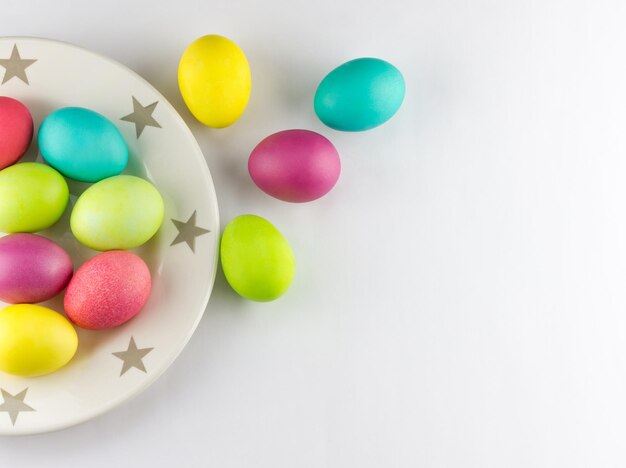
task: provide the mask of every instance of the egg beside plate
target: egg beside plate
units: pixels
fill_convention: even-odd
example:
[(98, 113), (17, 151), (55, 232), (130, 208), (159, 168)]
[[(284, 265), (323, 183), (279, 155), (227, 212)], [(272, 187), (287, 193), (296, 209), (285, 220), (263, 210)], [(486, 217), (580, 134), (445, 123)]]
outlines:
[(388, 121), (399, 109), (403, 101), (405, 93), (405, 83), (401, 72), (392, 64), (382, 59), (365, 57), (352, 60), (339, 66), (326, 75), (317, 88), (314, 100), (314, 110), (322, 122), (333, 129), (344, 131), (362, 131), (374, 128)]
[(249, 64), (243, 51), (230, 39), (217, 35), (207, 35), (196, 40), (187, 47), (181, 58), (178, 71), (178, 79), (180, 91), (185, 102), (192, 114), (201, 122), (209, 127), (220, 128), (226, 127), (232, 124), (241, 116), (245, 109), (249, 99), (251, 87), (251, 76)]
[(220, 249), (222, 266), (226, 279), (233, 289), (241, 296), (251, 300), (262, 302), (272, 301), (285, 293), (291, 284), (295, 271), (295, 260), (293, 252), (288, 242), (279, 230), (272, 224), (264, 218), (254, 215), (241, 215), (231, 220), (223, 231)]

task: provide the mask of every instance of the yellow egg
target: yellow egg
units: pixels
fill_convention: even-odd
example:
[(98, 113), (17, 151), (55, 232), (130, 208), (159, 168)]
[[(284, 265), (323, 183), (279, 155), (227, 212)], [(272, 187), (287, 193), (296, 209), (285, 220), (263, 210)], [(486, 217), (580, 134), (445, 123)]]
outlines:
[(218, 35), (207, 35), (198, 39), (188, 46), (181, 59), (178, 71), (178, 80), (181, 93), (186, 104), (194, 116), (201, 122), (209, 127), (222, 128), (233, 124), (243, 113), (250, 95), (251, 79), (249, 64), (242, 50), (233, 41)]
[(31, 304), (15, 304), (0, 310), (0, 370), (11, 374), (23, 376), (37, 376), (47, 374), (55, 371), (67, 364), (72, 358), (77, 350), (78, 340), (76, 331), (67, 319), (59, 313), (45, 307)]

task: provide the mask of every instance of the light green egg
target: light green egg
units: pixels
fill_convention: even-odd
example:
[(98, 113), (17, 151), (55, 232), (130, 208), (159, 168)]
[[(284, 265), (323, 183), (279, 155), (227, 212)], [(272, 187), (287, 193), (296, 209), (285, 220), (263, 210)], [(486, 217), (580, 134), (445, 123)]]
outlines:
[(78, 199), (71, 214), (70, 224), (73, 234), (82, 244), (99, 251), (132, 249), (140, 246), (153, 237), (161, 225), (164, 214), (164, 204), (161, 196), (153, 185), (137, 176), (120, 175), (105, 179), (88, 188)]
[(62, 215), (67, 205), (69, 198), (69, 191), (66, 181), (55, 169), (40, 163), (29, 162), (10, 166), (0, 171), (0, 231), (7, 233), (24, 232), (36, 232), (52, 226)]
[(224, 230), (221, 241), (220, 251), (222, 267), (226, 278), (233, 289), (241, 296), (256, 301), (271, 301), (279, 297), (290, 287), (295, 271), (295, 259), (290, 245), (277, 228), (263, 218), (253, 215), (242, 215), (231, 220)]

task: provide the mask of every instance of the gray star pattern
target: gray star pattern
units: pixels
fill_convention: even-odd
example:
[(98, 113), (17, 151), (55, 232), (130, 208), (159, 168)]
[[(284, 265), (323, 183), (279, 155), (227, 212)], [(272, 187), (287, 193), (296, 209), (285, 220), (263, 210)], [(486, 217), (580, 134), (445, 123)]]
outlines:
[(4, 67), (5, 71), (2, 83), (3, 84), (10, 80), (11, 78), (16, 77), (22, 80), (24, 83), (29, 84), (28, 78), (26, 74), (26, 69), (34, 63), (37, 59), (22, 59), (16, 45), (14, 44), (11, 55), (8, 59), (0, 59), (0, 66)]
[(146, 126), (161, 128), (160, 124), (155, 119), (152, 115), (158, 103), (158, 100), (146, 106), (144, 106), (132, 95), (133, 107), (133, 112), (121, 118), (121, 120), (134, 123), (136, 127), (136, 136), (139, 138)]
[(171, 220), (177, 228), (178, 232), (177, 236), (170, 245), (171, 246), (184, 242), (188, 245), (191, 250), (195, 253), (195, 238), (210, 232), (209, 230), (196, 226), (196, 211), (194, 211), (190, 218), (185, 222), (173, 219)]
[(120, 376), (124, 375), (129, 370), (133, 367), (145, 373), (147, 372), (142, 359), (155, 348), (137, 348), (134, 338), (132, 335), (126, 351), (114, 352), (112, 354), (123, 361), (123, 364)]
[(0, 389), (4, 400), (3, 404), (0, 407), (0, 412), (7, 412), (14, 427), (20, 412), (26, 412), (37, 411), (25, 403), (24, 402), (28, 387), (21, 392), (15, 395), (11, 394), (4, 389)]

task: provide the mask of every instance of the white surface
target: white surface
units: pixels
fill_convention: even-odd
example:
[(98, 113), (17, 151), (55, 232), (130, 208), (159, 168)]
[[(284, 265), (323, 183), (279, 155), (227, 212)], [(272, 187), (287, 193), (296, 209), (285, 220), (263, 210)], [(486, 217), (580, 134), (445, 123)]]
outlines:
[[(14, 78), (1, 85), (0, 92), (20, 100), (30, 109), (36, 130), (52, 110), (69, 106), (81, 106), (96, 110), (115, 123), (129, 148), (129, 163), (124, 172), (151, 180), (162, 194), (165, 209), (163, 225), (156, 236), (136, 250), (150, 268), (152, 281), (150, 297), (140, 315), (123, 325), (110, 330), (97, 332), (78, 329), (79, 347), (70, 364), (59, 371), (36, 379), (13, 376), (0, 372), (0, 388), (14, 395), (28, 388), (24, 401), (37, 411), (19, 414), (15, 426), (6, 412), (0, 413), (0, 429), (0, 435), (29, 434), (64, 428), (100, 414), (142, 391), (164, 371), (183, 349), (200, 320), (208, 299), (209, 290), (214, 281), (217, 256), (219, 224), (215, 191), (200, 148), (180, 117), (155, 89), (134, 73), (115, 62), (86, 50), (56, 41), (21, 38), (0, 38), (0, 57), (9, 56), (15, 43), (23, 58), (34, 57), (38, 66), (26, 69), (30, 85)], [(69, 207), (61, 220), (42, 233), (62, 245), (70, 255), (76, 268), (97, 253), (80, 244), (71, 233)], [(138, 139), (134, 123), (119, 120), (133, 110), (133, 95), (145, 105), (159, 101), (152, 114), (162, 128), (146, 127)], [(154, 348), (143, 360), (147, 373), (136, 370), (120, 375), (124, 363), (111, 353), (127, 350), (132, 336), (139, 348)], [(195, 239), (195, 254), (186, 243), (171, 245), (179, 232), (170, 219), (187, 221), (195, 211), (197, 225), (213, 231)], [(69, 181), (71, 207), (77, 199), (90, 184)], [(37, 143), (33, 142), (23, 160), (42, 160)], [(59, 295), (44, 304), (58, 311), (63, 310), (63, 296)], [(176, 152), (176, 171), (172, 171), (172, 154)]]
[[(0, 440), (0, 452), (11, 467), (108, 467), (112, 466), (256, 468), (527, 467), (625, 467), (626, 399), (626, 183), (626, 88), (626, 5), (620, 1), (355, 1), (212, 2), (204, 1), (147, 2), (28, 2), (3, 0), (2, 34), (31, 34), (67, 40), (115, 58), (141, 73), (177, 106), (198, 138), (214, 175), (223, 222), (246, 211), (268, 217), (290, 238), (298, 260), (297, 278), (290, 292), (275, 304), (255, 304), (236, 299), (219, 275), (209, 308), (191, 342), (170, 370), (139, 398), (83, 426), (44, 436)], [(176, 89), (176, 62), (185, 45), (200, 34), (217, 32), (233, 38), (247, 52), (253, 71), (253, 95), (244, 117), (230, 129), (213, 131), (194, 124)], [(288, 205), (263, 195), (248, 179), (245, 164), (249, 151), (265, 135), (291, 126), (319, 130), (335, 143), (343, 158), (343, 174), (336, 189), (324, 199), (307, 205)], [(398, 115), (384, 126), (363, 134), (343, 134), (326, 129), (315, 119), (311, 103), (316, 84), (327, 71), (344, 60), (365, 55), (381, 56), (400, 67), (407, 80), (407, 99)]]

